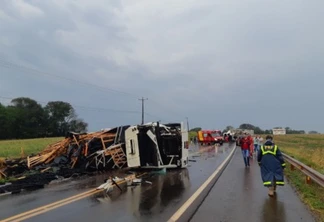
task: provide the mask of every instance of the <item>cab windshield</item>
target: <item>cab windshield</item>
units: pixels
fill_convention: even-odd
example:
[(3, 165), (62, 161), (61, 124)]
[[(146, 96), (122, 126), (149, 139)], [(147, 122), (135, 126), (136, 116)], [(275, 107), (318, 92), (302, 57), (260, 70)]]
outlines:
[(212, 135), (211, 133), (212, 137), (221, 137), (221, 134), (219, 133), (212, 133)]

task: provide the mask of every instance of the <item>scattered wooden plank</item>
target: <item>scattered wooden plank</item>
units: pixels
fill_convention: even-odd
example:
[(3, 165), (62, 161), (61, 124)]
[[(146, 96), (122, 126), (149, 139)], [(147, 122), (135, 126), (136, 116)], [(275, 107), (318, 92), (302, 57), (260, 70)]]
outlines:
[[(111, 158), (118, 166), (118, 159), (126, 157), (122, 149), (122, 144), (117, 144), (107, 147), (115, 141), (116, 134), (108, 131), (101, 132), (97, 132), (79, 135), (72, 134), (71, 136), (66, 138), (62, 140), (49, 145), (42, 151), (38, 155), (34, 156), (26, 156), (27, 168), (31, 169), (38, 165), (47, 164), (51, 163), (55, 158), (63, 155), (67, 155), (68, 150), (71, 145), (75, 144), (80, 147), (80, 144), (85, 144), (85, 146), (81, 151), (80, 155), (87, 157), (87, 161), (90, 162), (98, 155), (95, 153), (89, 153), (90, 151), (88, 144), (88, 142), (94, 139), (98, 139), (102, 141), (101, 142), (102, 149), (105, 153), (102, 153), (103, 157), (107, 156), (111, 156)], [(71, 158), (70, 160), (71, 168), (74, 168), (78, 158)], [(23, 148), (21, 151), (23, 154)], [(103, 163), (104, 165), (107, 163)]]
[(50, 167), (48, 167), (40, 171), (42, 172), (42, 173), (47, 171), (52, 168)]
[(2, 171), (4, 170), (0, 170), (0, 178), (6, 178), (8, 176)]

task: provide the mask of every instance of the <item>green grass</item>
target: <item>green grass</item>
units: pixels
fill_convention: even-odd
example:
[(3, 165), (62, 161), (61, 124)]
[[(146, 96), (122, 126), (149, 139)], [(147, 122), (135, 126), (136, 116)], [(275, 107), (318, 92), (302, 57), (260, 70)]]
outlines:
[(275, 136), (274, 139), (276, 144), (279, 145), (280, 149), (287, 154), (293, 156), (305, 164), (310, 166), (320, 172), (324, 174), (324, 135), (284, 135), (282, 136)]
[(22, 147), (25, 155), (35, 154), (41, 151), (48, 145), (56, 142), (62, 139), (62, 138), (58, 137), (60, 138), (54, 137), (56, 138), (42, 138), (34, 139), (14, 140), (4, 140), (0, 141), (0, 158), (10, 158), (21, 157), (21, 149)]
[[(324, 174), (324, 135), (282, 135), (274, 137), (275, 143), (280, 147), (281, 151), (310, 166), (320, 172)], [(297, 169), (293, 171), (290, 170), (290, 166), (287, 166), (285, 173), (286, 176), (298, 192), (301, 198), (319, 218), (319, 222), (320, 221), (324, 222), (324, 188), (321, 187), (314, 182), (311, 184), (306, 184), (306, 176)]]
[(193, 131), (189, 131), (188, 134), (189, 140), (190, 142), (190, 138), (193, 138), (197, 136), (197, 132)]
[[(299, 194), (299, 195), (305, 204), (309, 206), (312, 211), (318, 216), (319, 221), (324, 222), (324, 188), (318, 185), (314, 182), (311, 184), (306, 184), (306, 180), (305, 175), (301, 173), (297, 168), (293, 171), (289, 170), (291, 169), (285, 169), (285, 174), (289, 181), (295, 188)], [(289, 166), (289, 164), (287, 168), (291, 167)]]

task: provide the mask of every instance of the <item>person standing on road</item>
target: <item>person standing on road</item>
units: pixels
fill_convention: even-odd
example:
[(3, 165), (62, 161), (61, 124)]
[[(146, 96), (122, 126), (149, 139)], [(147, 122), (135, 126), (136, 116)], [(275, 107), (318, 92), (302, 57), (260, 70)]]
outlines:
[(258, 149), (259, 151), (260, 149), (263, 144), (263, 137), (261, 136), (259, 136), (258, 140), (259, 144)]
[(247, 137), (246, 135), (244, 136), (243, 136), (240, 142), (240, 144), (241, 148), (244, 161), (246, 167), (250, 166), (249, 160), (250, 158), (250, 152), (249, 154), (250, 146), (250, 141)]
[(281, 152), (279, 148), (273, 141), (273, 137), (269, 135), (267, 135), (265, 143), (261, 147), (258, 153), (258, 163), (261, 169), (261, 176), (265, 187), (268, 187), (268, 194), (269, 196), (273, 196), (276, 191), (276, 186), (284, 186), (284, 175), (283, 171), (286, 165)]
[(248, 138), (250, 146), (249, 144), (249, 155), (252, 160), (253, 156), (253, 137), (249, 134), (247, 138)]
[(229, 134), (229, 142), (233, 142), (233, 138), (231, 134)]
[(259, 148), (259, 136), (256, 135), (254, 138), (254, 153), (256, 154)]

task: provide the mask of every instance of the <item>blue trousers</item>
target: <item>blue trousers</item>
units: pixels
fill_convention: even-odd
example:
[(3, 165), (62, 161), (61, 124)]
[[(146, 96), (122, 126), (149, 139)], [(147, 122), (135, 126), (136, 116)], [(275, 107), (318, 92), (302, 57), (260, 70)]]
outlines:
[(257, 150), (258, 152), (259, 146), (258, 144), (254, 144), (254, 149), (255, 153)]
[(250, 165), (249, 162), (250, 154), (248, 148), (247, 150), (243, 150), (242, 148), (242, 153), (245, 165), (245, 166), (249, 166)]

